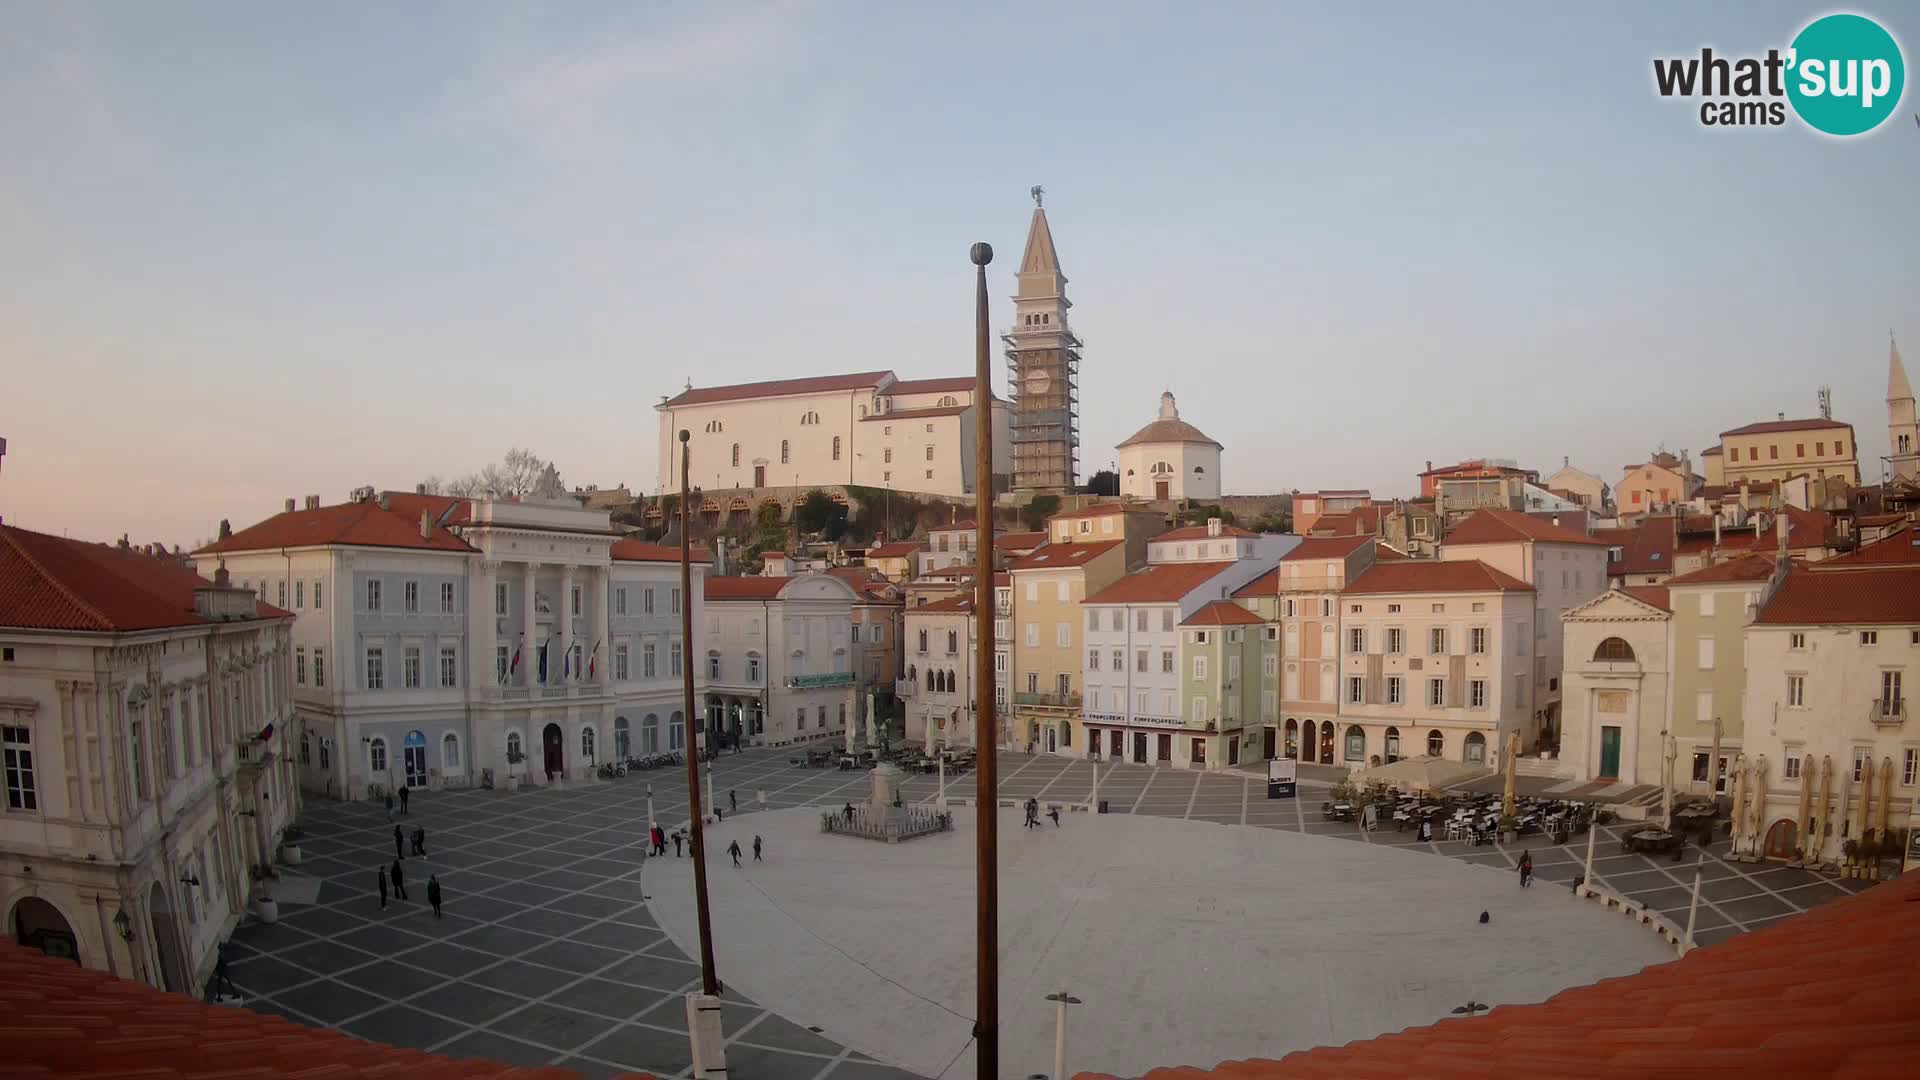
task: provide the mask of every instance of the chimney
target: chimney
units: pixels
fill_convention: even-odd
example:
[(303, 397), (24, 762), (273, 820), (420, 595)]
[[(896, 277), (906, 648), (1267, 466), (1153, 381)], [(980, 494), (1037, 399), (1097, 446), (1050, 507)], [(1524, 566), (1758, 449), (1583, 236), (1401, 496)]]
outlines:
[(416, 483), (415, 493), (418, 495), (426, 495), (426, 483)]
[(290, 497), (285, 500), (284, 507), (285, 512), (292, 513), (295, 508), (295, 499)]
[(1784, 412), (1777, 412), (1777, 419), (1784, 422)]
[(216, 569), (213, 580), (215, 586), (222, 589), (230, 587), (230, 575), (224, 564), (224, 560), (221, 560)]
[(305, 497), (304, 509), (313, 510), (318, 509), (320, 505), (320, 497), (316, 494), (310, 494)]
[(1722, 521), (1721, 514), (1716, 513), (1713, 518), (1714, 528), (1714, 547), (1717, 548), (1721, 545)]
[(432, 520), (431, 515), (428, 511), (422, 510), (420, 518), (420, 531), (422, 539), (427, 539), (431, 537), (432, 529)]
[(1789, 522), (1786, 514), (1777, 512), (1775, 519), (1776, 531), (1780, 547), (1786, 549), (1789, 530)]
[(1756, 513), (1753, 518), (1754, 533), (1757, 542), (1762, 537), (1764, 516)]
[(714, 561), (714, 572), (716, 576), (726, 576), (726, 539), (723, 535), (715, 538)]
[(1431, 472), (1433, 468), (1431, 459), (1427, 459), (1425, 463), (1425, 471)]
[(390, 498), (383, 491), (378, 498), (378, 505), (383, 510), (391, 510)]
[(1207, 520), (1207, 535), (1211, 537), (1216, 537), (1221, 534), (1222, 520), (1217, 517), (1212, 517)]

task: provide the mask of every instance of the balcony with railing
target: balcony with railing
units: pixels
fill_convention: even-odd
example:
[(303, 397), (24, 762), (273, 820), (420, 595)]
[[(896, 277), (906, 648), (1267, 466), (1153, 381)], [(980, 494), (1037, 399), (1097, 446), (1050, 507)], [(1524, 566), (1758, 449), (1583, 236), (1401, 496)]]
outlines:
[(1908, 701), (1902, 697), (1891, 699), (1876, 699), (1870, 703), (1869, 718), (1878, 727), (1887, 728), (1900, 727), (1906, 722), (1908, 715)]
[(1077, 692), (1016, 692), (1013, 696), (1015, 705), (1056, 708), (1079, 708), (1083, 696)]

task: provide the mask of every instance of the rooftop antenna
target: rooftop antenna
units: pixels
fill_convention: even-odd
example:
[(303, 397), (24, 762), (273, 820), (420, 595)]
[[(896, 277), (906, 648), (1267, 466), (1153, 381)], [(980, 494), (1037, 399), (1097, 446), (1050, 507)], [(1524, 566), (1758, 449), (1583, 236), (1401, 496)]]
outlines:
[(1038, 184), (1030, 188), (1030, 196), (1036, 204), (1036, 208), (1041, 208), (1043, 204), (1044, 188)]
[(1820, 385), (1817, 393), (1819, 413), (1821, 418), (1830, 420), (1832, 416), (1831, 399), (1831, 388), (1827, 385)]

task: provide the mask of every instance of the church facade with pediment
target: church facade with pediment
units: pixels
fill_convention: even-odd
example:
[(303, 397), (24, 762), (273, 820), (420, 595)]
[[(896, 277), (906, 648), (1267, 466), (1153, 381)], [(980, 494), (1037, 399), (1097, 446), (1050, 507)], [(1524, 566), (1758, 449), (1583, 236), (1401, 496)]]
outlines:
[(1660, 783), (1662, 732), (1667, 728), (1671, 614), (1664, 588), (1633, 587), (1609, 591), (1563, 613), (1564, 653), (1561, 753), (1576, 778), (1607, 779), (1626, 784)]

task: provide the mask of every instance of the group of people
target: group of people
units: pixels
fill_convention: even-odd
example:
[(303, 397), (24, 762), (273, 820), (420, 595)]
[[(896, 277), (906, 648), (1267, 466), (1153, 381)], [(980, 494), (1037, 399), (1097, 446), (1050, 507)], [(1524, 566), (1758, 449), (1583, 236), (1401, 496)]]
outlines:
[[(402, 864), (407, 854), (405, 847), (408, 838), (400, 825), (394, 824), (394, 837), (396, 857), (390, 866), (377, 868), (377, 885), (380, 909), (385, 910), (390, 889), (396, 900), (409, 900), (405, 887), (405, 876)], [(426, 898), (436, 918), (441, 918), (443, 894), (437, 875), (429, 873), (426, 888)], [(411, 835), (412, 854), (417, 857), (426, 856), (426, 832), (424, 827), (416, 826)], [(400, 813), (410, 816), (409, 802), (410, 796), (409, 789), (403, 786), (399, 790)], [(386, 816), (390, 822), (394, 815), (394, 795), (390, 792), (385, 798)]]
[(673, 844), (675, 857), (681, 857), (685, 834), (677, 829), (670, 834), (657, 824), (650, 827), (649, 834), (650, 844), (648, 855), (655, 857), (664, 856), (667, 843), (670, 837)]
[[(729, 844), (728, 852), (731, 857), (734, 868), (738, 868), (742, 866), (741, 860), (742, 850), (737, 840)], [(764, 861), (762, 854), (762, 838), (757, 833), (753, 838), (752, 844), (753, 854), (753, 861), (757, 863)]]
[[(1036, 797), (1030, 797), (1026, 802), (1024, 827), (1031, 828), (1039, 828), (1040, 811), (1038, 802)], [(1052, 820), (1056, 827), (1060, 827), (1060, 812), (1057, 804), (1047, 809), (1046, 816)]]

